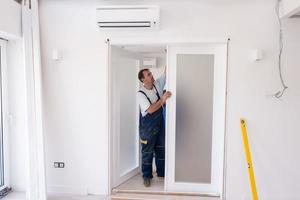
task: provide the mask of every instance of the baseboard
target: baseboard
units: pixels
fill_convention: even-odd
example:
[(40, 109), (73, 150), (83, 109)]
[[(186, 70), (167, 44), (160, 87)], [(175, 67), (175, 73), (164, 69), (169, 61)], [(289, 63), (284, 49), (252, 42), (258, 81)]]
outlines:
[(22, 192), (20, 193), (24, 192), (25, 194), (26, 189), (26, 185), (20, 184), (11, 184), (10, 186), (14, 192)]

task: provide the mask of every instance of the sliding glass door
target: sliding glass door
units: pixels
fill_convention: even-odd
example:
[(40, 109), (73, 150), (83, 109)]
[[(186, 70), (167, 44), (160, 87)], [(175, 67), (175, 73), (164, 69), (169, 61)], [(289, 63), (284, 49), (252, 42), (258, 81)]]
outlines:
[(187, 192), (198, 193), (216, 196), (220, 196), (222, 192), (223, 170), (223, 155), (225, 112), (226, 78), (226, 44), (196, 44), (192, 45), (170, 45), (168, 48), (168, 90), (172, 91), (172, 96), (167, 104), (167, 173), (166, 187), (167, 191)]
[(1, 40), (0, 41), (0, 191), (4, 188), (6, 184), (5, 181), (6, 168), (5, 157), (5, 152), (6, 148), (5, 148), (7, 144), (5, 144), (5, 136), (3, 132), (3, 123), (2, 100), (3, 100), (2, 95), (2, 70), (4, 66), (6, 63), (6, 42)]

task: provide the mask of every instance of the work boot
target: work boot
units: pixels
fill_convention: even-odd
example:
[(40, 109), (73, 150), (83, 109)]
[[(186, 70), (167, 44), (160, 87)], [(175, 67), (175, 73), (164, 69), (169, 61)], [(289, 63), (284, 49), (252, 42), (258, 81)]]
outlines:
[(144, 186), (146, 187), (150, 187), (151, 183), (151, 179), (149, 178), (144, 178)]

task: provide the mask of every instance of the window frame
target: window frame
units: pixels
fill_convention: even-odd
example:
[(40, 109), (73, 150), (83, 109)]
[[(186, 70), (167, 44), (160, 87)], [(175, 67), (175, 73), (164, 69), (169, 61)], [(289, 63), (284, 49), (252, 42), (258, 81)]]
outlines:
[(4, 184), (0, 187), (0, 191), (7, 187), (10, 187), (10, 178), (9, 153), (9, 134), (8, 129), (9, 131), (8, 121), (6, 117), (8, 112), (6, 111), (8, 111), (7, 88), (7, 41), (0, 39), (0, 71), (0, 129), (2, 136), (1, 136), (3, 144), (2, 148), (3, 150), (3, 165), (4, 169), (3, 174), (3, 178)]

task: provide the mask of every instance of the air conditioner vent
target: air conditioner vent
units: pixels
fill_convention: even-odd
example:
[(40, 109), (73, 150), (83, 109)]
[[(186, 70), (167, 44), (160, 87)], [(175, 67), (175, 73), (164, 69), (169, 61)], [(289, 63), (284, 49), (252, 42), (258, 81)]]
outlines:
[(296, 13), (293, 15), (289, 17), (291, 18), (300, 18), (300, 11)]
[(151, 23), (150, 21), (146, 22), (147, 21), (143, 21), (139, 22), (98, 22), (99, 27), (102, 28), (140, 28), (151, 27)]

